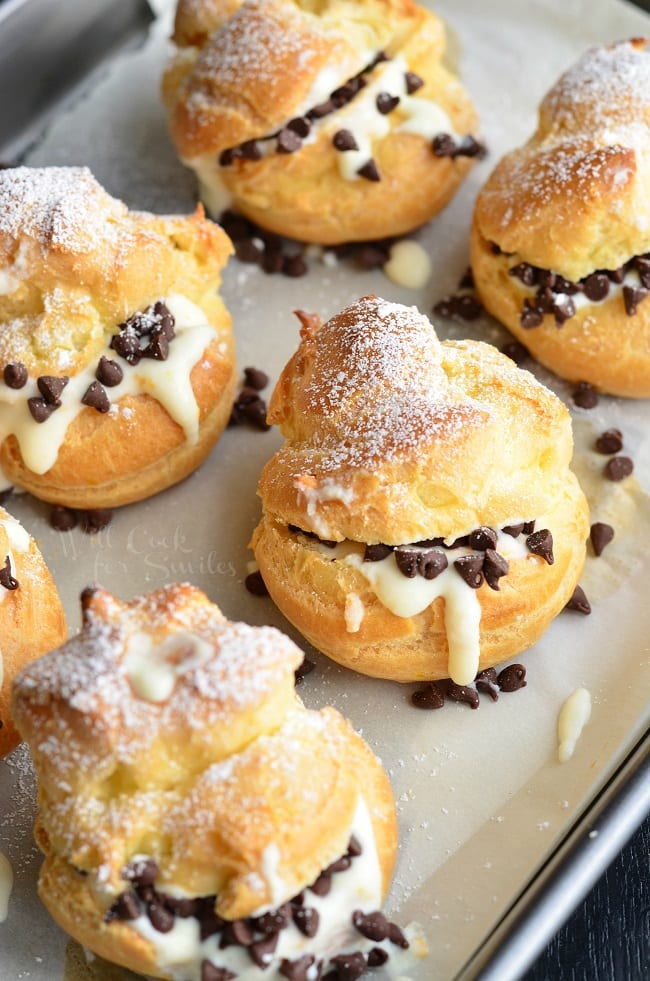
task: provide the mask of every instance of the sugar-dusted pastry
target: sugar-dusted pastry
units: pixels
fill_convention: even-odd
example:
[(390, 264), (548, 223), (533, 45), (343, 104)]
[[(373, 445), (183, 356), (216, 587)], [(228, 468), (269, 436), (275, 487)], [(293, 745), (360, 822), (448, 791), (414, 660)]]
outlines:
[(505, 660), (533, 644), (570, 598), (583, 565), (588, 525), (586, 501), (569, 466), (573, 447), (569, 411), (555, 395), (490, 345), (469, 340), (440, 342), (430, 321), (416, 310), (368, 295), (320, 326), (317, 316), (302, 314), (301, 344), (281, 374), (269, 406), (269, 421), (278, 425), (287, 440), (262, 471), (259, 488), (264, 513), (251, 541), (265, 584), (279, 608), (313, 645), (340, 663), (363, 673), (404, 682), (448, 678), (463, 686), (472, 683), (478, 671)]
[(444, 25), (433, 13), (409, 0), (327, 0), (318, 4), (305, 0), (248, 0), (244, 3), (179, 0), (174, 37), (177, 49), (164, 78), (163, 94), (169, 114), (171, 135), (182, 160), (198, 174), (202, 201), (216, 218), (230, 204), (262, 227), (297, 239), (324, 244), (382, 238), (404, 233), (426, 222), (450, 200), (481, 151), (474, 108), (458, 80), (441, 64), (445, 47)]
[(19, 522), (0, 507), (0, 759), (19, 744), (20, 738), (10, 713), (10, 698), (12, 681), (19, 670), (30, 660), (42, 654), (63, 641), (66, 635), (66, 625), (64, 611), (53, 579), (35, 542)]
[(364, 741), (334, 709), (307, 710), (295, 694), (294, 672), (303, 658), (297, 647), (278, 630), (229, 622), (201, 591), (186, 584), (166, 587), (124, 605), (99, 587), (84, 591), (82, 633), (31, 665), (14, 681), (14, 714), (33, 756), (39, 779), (38, 841), (45, 855), (38, 891), (56, 921), (92, 952), (151, 977), (193, 980), (317, 978), (319, 964), (343, 952), (370, 964), (398, 954), (407, 939), (377, 911), (389, 885), (396, 849), (396, 819), (388, 778)]
[(0, 170), (0, 468), (7, 484), (14, 484), (45, 500), (83, 509), (117, 506), (149, 496), (184, 478), (204, 460), (228, 421), (236, 379), (230, 318), (218, 294), (221, 270), (231, 251), (230, 241), (220, 228), (206, 219), (200, 206), (194, 215), (162, 217), (131, 210), (105, 192), (86, 168), (20, 168)]
[(566, 379), (588, 382), (604, 392), (631, 397), (650, 397), (650, 120), (650, 48), (648, 40), (639, 38), (590, 50), (562, 76), (542, 101), (537, 130), (527, 143), (503, 157), (478, 196), (471, 235), (471, 261), (476, 287), (485, 307), (525, 344), (536, 359)]

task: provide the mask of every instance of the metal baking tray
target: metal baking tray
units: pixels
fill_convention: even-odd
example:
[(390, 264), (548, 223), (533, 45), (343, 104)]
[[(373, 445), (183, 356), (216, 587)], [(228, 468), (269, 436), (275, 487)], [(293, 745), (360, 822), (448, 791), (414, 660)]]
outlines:
[[(72, 630), (79, 624), (78, 595), (87, 582), (98, 581), (125, 599), (173, 580), (188, 579), (205, 590), (231, 618), (276, 625), (290, 634), (317, 664), (300, 691), (308, 706), (335, 705), (352, 721), (383, 760), (394, 785), (402, 846), (387, 910), (402, 922), (420, 920), (432, 953), (412, 974), (415, 981), (483, 978), (514, 979), (524, 971), (650, 810), (649, 722), (648, 703), (650, 611), (645, 589), (650, 550), (650, 405), (605, 398), (590, 412), (572, 407), (569, 386), (533, 368), (573, 409), (576, 443), (575, 465), (593, 506), (592, 520), (609, 520), (617, 536), (599, 560), (590, 555), (582, 582), (592, 602), (593, 615), (562, 614), (534, 649), (517, 658), (528, 667), (528, 687), (474, 711), (451, 703), (437, 713), (418, 712), (407, 703), (411, 688), (359, 677), (311, 652), (268, 599), (254, 598), (242, 586), (252, 557), (246, 546), (260, 512), (255, 490), (260, 468), (281, 442), (276, 431), (227, 430), (207, 462), (188, 480), (153, 499), (118, 511), (109, 527), (95, 536), (51, 530), (47, 507), (26, 496), (14, 496), (8, 506), (37, 539), (60, 588)], [(175, 159), (157, 91), (169, 34), (169, 11), (137, 0), (58, 0), (3, 0), (0, 11), (0, 159), (37, 165), (88, 164), (108, 191), (140, 210), (189, 212), (196, 203), (194, 179)], [(239, 365), (263, 367), (274, 380), (298, 342), (298, 324), (291, 312), (299, 307), (327, 316), (369, 291), (431, 311), (434, 301), (454, 290), (467, 264), (467, 236), (474, 197), (498, 157), (533, 131), (539, 99), (556, 77), (592, 43), (650, 32), (650, 19), (621, 0), (539, 0), (523, 5), (515, 0), (443, 0), (430, 4), (449, 24), (450, 55), (477, 104), (490, 156), (479, 164), (449, 207), (418, 235), (434, 262), (434, 276), (424, 289), (413, 292), (394, 285), (380, 271), (362, 272), (345, 260), (332, 267), (312, 257), (308, 276), (292, 281), (231, 261), (222, 290), (234, 319)], [(16, 874), (7, 921), (0, 926), (0, 981), (29, 976), (32, 981), (76, 981), (74, 950), (37, 902), (35, 888), (39, 859), (31, 838), (35, 788), (24, 746), (0, 766), (0, 850), (9, 856)], [(563, 700), (580, 685), (592, 692), (592, 715), (568, 764), (556, 760), (556, 721)], [(622, 430), (636, 474), (621, 485), (602, 481), (593, 436), (614, 425)], [(501, 345), (508, 337), (489, 317), (469, 324), (439, 321), (441, 336), (473, 336)]]

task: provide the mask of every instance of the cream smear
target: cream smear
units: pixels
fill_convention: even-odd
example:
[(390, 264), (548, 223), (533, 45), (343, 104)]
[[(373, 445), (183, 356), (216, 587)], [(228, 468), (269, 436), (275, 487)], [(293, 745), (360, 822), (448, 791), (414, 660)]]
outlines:
[(136, 695), (150, 702), (162, 702), (167, 700), (173, 692), (177, 680), (188, 672), (193, 670), (214, 656), (214, 647), (202, 638), (187, 631), (180, 631), (164, 639), (162, 643), (155, 645), (150, 635), (138, 632), (132, 635), (129, 640), (123, 663), (123, 669)]
[(9, 900), (13, 885), (13, 868), (8, 858), (0, 851), (0, 924), (6, 920), (8, 913)]
[(563, 763), (570, 759), (574, 752), (578, 740), (591, 714), (591, 699), (589, 691), (584, 688), (579, 688), (565, 701), (559, 713), (557, 729), (558, 737), (558, 762)]

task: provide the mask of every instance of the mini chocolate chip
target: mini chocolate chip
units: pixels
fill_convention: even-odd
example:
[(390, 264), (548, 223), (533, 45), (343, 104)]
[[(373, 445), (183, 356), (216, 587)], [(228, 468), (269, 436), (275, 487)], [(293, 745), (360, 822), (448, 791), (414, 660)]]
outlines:
[(235, 253), (238, 260), (244, 263), (255, 264), (260, 262), (264, 250), (251, 239), (244, 239), (237, 242), (235, 246)]
[(259, 431), (269, 431), (271, 427), (267, 422), (266, 416), (267, 408), (265, 402), (259, 398), (243, 407), (243, 412), (247, 420), (253, 424)]
[(490, 667), (482, 670), (476, 675), (475, 684), (478, 691), (489, 694), (493, 701), (498, 701), (498, 694), (497, 673), (494, 667)]
[(268, 591), (260, 571), (254, 571), (246, 576), (244, 583), (246, 589), (252, 594), (256, 596), (269, 596)]
[(163, 300), (158, 300), (153, 306), (153, 316), (157, 319), (159, 328), (169, 342), (175, 337), (175, 319), (171, 312)]
[(44, 375), (37, 378), (37, 386), (42, 396), (48, 404), (58, 408), (61, 404), (60, 396), (69, 381), (69, 376), (48, 376)]
[(147, 906), (147, 914), (150, 921), (155, 930), (161, 933), (167, 933), (174, 927), (175, 916), (160, 903), (156, 901), (152, 901)]
[(304, 257), (300, 252), (293, 255), (284, 257), (282, 271), (285, 276), (292, 278), (297, 278), (307, 274), (308, 268)]
[(363, 853), (363, 849), (361, 844), (356, 837), (352, 835), (349, 841), (348, 846), (348, 854), (352, 857), (358, 857)]
[(297, 117), (289, 121), (287, 125), (287, 129), (291, 130), (303, 139), (307, 137), (311, 130), (311, 124), (308, 118), (301, 116), (302, 117)]
[(331, 887), (331, 881), (329, 876), (323, 871), (309, 888), (313, 893), (321, 897), (329, 894)]
[(117, 362), (102, 355), (99, 360), (95, 375), (98, 381), (107, 387), (113, 387), (120, 384), (123, 379), (123, 371)]
[(510, 535), (511, 537), (516, 538), (521, 534), (524, 529), (524, 523), (522, 522), (517, 524), (506, 526), (503, 527), (502, 531), (506, 534)]
[(52, 507), (50, 514), (50, 524), (53, 529), (61, 532), (68, 531), (76, 527), (78, 520), (76, 512), (72, 509), (64, 506), (57, 505)]
[(315, 669), (315, 663), (305, 657), (298, 668), (294, 671), (295, 684), (298, 685), (302, 683), (303, 679)]
[(10, 362), (5, 366), (3, 374), (4, 381), (8, 388), (18, 390), (26, 385), (28, 378), (28, 373), (25, 365), (21, 362)]
[(162, 361), (167, 360), (169, 353), (169, 341), (163, 332), (151, 334), (151, 339), (149, 343), (141, 352), (142, 357), (150, 358), (155, 360)]
[(395, 561), (400, 572), (407, 578), (415, 578), (418, 573), (418, 558), (419, 554), (417, 550), (406, 546), (398, 546), (394, 551)]
[(469, 158), (482, 157), (486, 156), (486, 149), (484, 145), (472, 135), (468, 134), (463, 137), (456, 151), (455, 156), (465, 156)]
[(371, 158), (361, 167), (357, 171), (358, 175), (372, 182), (380, 182), (381, 177), (375, 161)]
[(278, 152), (287, 154), (294, 153), (302, 147), (302, 138), (292, 129), (286, 127), (277, 135), (276, 147)]
[(463, 320), (468, 321), (472, 321), (479, 318), (483, 311), (483, 306), (477, 298), (471, 295), (465, 294), (454, 298), (454, 313)]
[(224, 932), (227, 936), (229, 943), (245, 947), (251, 946), (254, 941), (254, 932), (251, 926), (246, 919), (239, 919), (225, 922)]
[(386, 92), (380, 92), (376, 98), (376, 106), (379, 113), (385, 115), (389, 114), (392, 111), (399, 105), (400, 99), (398, 96), (392, 96)]
[(381, 561), (391, 554), (393, 547), (382, 543), (377, 543), (375, 544), (366, 544), (364, 552), (364, 562), (374, 562)]
[(307, 115), (308, 119), (320, 119), (332, 113), (336, 107), (332, 99), (329, 99), (324, 102), (310, 109)]
[(613, 481), (620, 481), (632, 474), (634, 467), (633, 461), (628, 456), (614, 456), (606, 464), (603, 471), (606, 478)]
[(317, 910), (311, 907), (300, 907), (294, 909), (292, 914), (294, 923), (300, 932), (306, 937), (311, 938), (315, 936), (318, 930), (320, 918)]
[(256, 918), (254, 922), (255, 929), (265, 934), (277, 933), (288, 926), (291, 920), (291, 906), (287, 903)]
[(557, 326), (560, 327), (569, 319), (575, 315), (576, 309), (574, 301), (570, 296), (566, 296), (563, 300), (554, 304), (553, 308), (553, 312)]
[(620, 452), (623, 448), (623, 438), (620, 430), (613, 428), (602, 433), (596, 440), (594, 446), (597, 452), (607, 455), (612, 455)]
[(495, 530), (488, 526), (481, 526), (470, 533), (469, 538), (469, 547), (478, 551), (484, 551), (488, 549), (495, 549), (497, 542), (497, 534)]
[(525, 262), (521, 262), (508, 270), (510, 276), (519, 279), (525, 285), (529, 287), (536, 286), (538, 282), (539, 270), (534, 266)]
[(454, 139), (448, 134), (441, 133), (435, 136), (432, 142), (432, 148), (435, 155), (439, 157), (453, 157), (457, 150), (457, 145)]
[(357, 981), (365, 971), (367, 964), (364, 954), (360, 952), (336, 955), (330, 958), (330, 964), (334, 967), (338, 981)]
[(398, 925), (390, 922), (388, 932), (388, 939), (395, 945), (403, 949), (409, 949), (409, 942), (402, 930)]
[(453, 549), (463, 547), (469, 547), (469, 535), (465, 535), (457, 538), (448, 546), (449, 549)]
[(415, 543), (418, 546), (425, 548), (438, 548), (445, 547), (444, 538), (440, 537), (433, 538), (420, 540)]
[(203, 909), (198, 917), (200, 930), (199, 931), (201, 942), (214, 935), (223, 931), (227, 923), (214, 911), (214, 898), (212, 902)]
[(351, 864), (351, 859), (346, 853), (333, 862), (324, 870), (324, 874), (328, 876), (347, 870)]
[(80, 522), (80, 526), (83, 531), (88, 534), (95, 534), (110, 524), (113, 516), (112, 510), (108, 509), (92, 509), (79, 512)]
[(376, 243), (367, 243), (360, 248), (357, 256), (359, 264), (363, 270), (370, 270), (382, 267), (389, 260), (389, 249)]
[(599, 399), (597, 391), (587, 382), (579, 382), (573, 393), (573, 398), (574, 404), (582, 408), (588, 409), (593, 408), (598, 404)]
[(81, 399), (82, 404), (92, 408), (101, 413), (105, 413), (109, 411), (111, 403), (104, 388), (99, 381), (93, 381), (84, 394)]
[(483, 575), (482, 570), (484, 559), (484, 554), (463, 556), (457, 559), (453, 563), (454, 567), (461, 577), (472, 589), (479, 589), (483, 582)]
[(57, 406), (52, 404), (48, 404), (44, 398), (38, 397), (30, 397), (27, 401), (29, 410), (36, 423), (44, 423), (52, 414), (56, 410)]
[(535, 527), (536, 521), (532, 520), (533, 521), (528, 521), (524, 522), (523, 527), (523, 533), (526, 535), (530, 535), (535, 531)]
[(571, 597), (567, 603), (565, 609), (576, 611), (588, 616), (591, 612), (591, 606), (583, 589), (579, 584), (575, 588)]
[(418, 689), (411, 694), (410, 699), (412, 705), (417, 708), (430, 710), (442, 708), (444, 704), (444, 695), (440, 687), (433, 683), (429, 683), (425, 687)]
[(11, 571), (11, 561), (8, 554), (6, 557), (4, 566), (0, 570), (0, 586), (7, 590), (12, 591), (18, 588), (19, 584), (18, 580), (13, 577)]
[(201, 981), (233, 981), (237, 978), (237, 974), (223, 967), (219, 967), (208, 960), (203, 960), (201, 964)]
[(633, 287), (625, 285), (622, 290), (625, 308), (627, 316), (634, 316), (637, 312), (639, 304), (650, 294), (650, 290), (643, 287)]
[(279, 973), (290, 981), (313, 981), (318, 976), (313, 969), (317, 959), (312, 955), (308, 954), (292, 961), (286, 958), (282, 960), (278, 968)]
[(417, 571), (424, 579), (430, 581), (438, 577), (448, 566), (448, 560), (445, 554), (440, 549), (436, 548), (418, 553), (417, 562)]
[(388, 952), (379, 947), (374, 947), (368, 952), (367, 959), (367, 963), (370, 968), (381, 966), (387, 962), (389, 958)]
[(352, 915), (352, 922), (355, 928), (366, 938), (376, 942), (380, 942), (387, 938), (389, 922), (381, 911), (377, 911), (365, 914), (360, 910), (355, 910)]
[(650, 254), (643, 256), (637, 256), (634, 261), (634, 264), (638, 273), (642, 287), (650, 290)]
[(535, 306), (531, 305), (527, 299), (525, 302), (524, 308), (520, 316), (520, 324), (523, 329), (532, 329), (539, 326), (543, 323), (544, 315), (542, 310)]
[(424, 85), (423, 79), (415, 73), (409, 71), (405, 73), (405, 79), (407, 94), (412, 94)]
[(255, 140), (248, 140), (241, 144), (237, 147), (238, 155), (245, 160), (256, 161), (262, 158), (262, 151), (257, 141)]
[(596, 522), (591, 525), (590, 533), (590, 537), (594, 553), (597, 557), (601, 555), (606, 546), (614, 539), (614, 530), (612, 526), (606, 523)]
[(472, 710), (479, 708), (479, 698), (477, 690), (471, 686), (460, 685), (451, 681), (447, 684), (446, 691), (446, 695), (454, 701), (469, 705)]
[(284, 264), (284, 257), (281, 252), (272, 251), (267, 248), (262, 257), (261, 266), (264, 272), (270, 275), (281, 272)]
[(610, 287), (610, 281), (608, 276), (603, 273), (594, 273), (584, 278), (582, 283), (585, 296), (592, 302), (597, 302), (602, 300), (608, 295)]
[(463, 274), (459, 282), (458, 287), (460, 289), (473, 289), (475, 284), (473, 274), (471, 267), (468, 267)]
[(0, 505), (4, 505), (9, 499), (12, 495), (14, 489), (12, 485), (0, 491)]
[(111, 349), (115, 350), (117, 354), (130, 364), (135, 365), (139, 363), (141, 357), (141, 353), (139, 341), (137, 333), (130, 327), (123, 325), (120, 328), (120, 332), (112, 337), (110, 344)]
[(128, 890), (119, 895), (110, 908), (104, 918), (107, 923), (115, 919), (124, 921), (133, 920), (139, 917), (141, 913), (141, 908), (135, 895), (132, 891)]
[(263, 371), (254, 367), (248, 367), (244, 368), (245, 385), (257, 391), (263, 390), (269, 383), (269, 376)]
[(155, 860), (147, 857), (134, 859), (122, 869), (121, 875), (122, 879), (132, 882), (137, 886), (143, 887), (153, 885), (159, 873), (159, 868)]
[(497, 681), (501, 691), (508, 692), (516, 691), (527, 685), (526, 678), (526, 670), (524, 666), (520, 664), (510, 664), (498, 673)]
[(159, 894), (159, 897), (166, 908), (176, 916), (182, 918), (194, 917), (198, 919), (201, 908), (199, 899), (188, 897), (177, 897), (166, 894)]
[(499, 553), (493, 549), (486, 549), (483, 567), (483, 573), (488, 586), (495, 591), (500, 591), (499, 580), (509, 572), (509, 562)]
[(550, 565), (554, 564), (553, 545), (553, 540), (552, 533), (547, 529), (542, 529), (527, 536), (526, 541), (526, 545), (531, 552), (540, 556)]
[(234, 148), (227, 148), (220, 153), (218, 160), (220, 166), (225, 167), (231, 166), (235, 158), (236, 154)]

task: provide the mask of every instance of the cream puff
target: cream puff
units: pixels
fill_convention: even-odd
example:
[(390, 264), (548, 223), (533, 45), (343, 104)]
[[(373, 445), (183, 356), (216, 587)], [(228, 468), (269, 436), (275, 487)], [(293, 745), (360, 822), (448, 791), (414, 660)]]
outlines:
[(86, 168), (20, 168), (0, 170), (0, 467), (6, 484), (14, 484), (44, 500), (81, 509), (112, 507), (145, 498), (184, 478), (203, 461), (228, 422), (236, 380), (231, 320), (217, 292), (221, 271), (233, 247), (221, 228), (206, 219), (200, 206), (194, 215), (163, 217), (132, 211), (105, 192)]
[(19, 522), (0, 507), (0, 759), (18, 745), (20, 738), (10, 712), (10, 698), (12, 682), (15, 676), (26, 663), (60, 643), (66, 638), (66, 624), (64, 612), (55, 583), (35, 542)]
[(603, 392), (630, 397), (650, 397), (650, 117), (650, 47), (647, 39), (638, 38), (590, 50), (556, 82), (541, 103), (537, 130), (526, 144), (504, 156), (478, 196), (471, 234), (471, 261), (476, 289), (485, 307), (524, 343), (534, 357), (564, 379), (587, 382)]
[[(13, 712), (33, 755), (39, 782), (37, 839), (45, 855), (38, 891), (56, 922), (95, 954), (150, 976), (198, 981), (235, 978), (276, 979), (318, 977), (343, 954), (363, 967), (386, 960), (410, 945), (407, 936), (378, 912), (392, 873), (396, 850), (396, 818), (391, 790), (385, 773), (366, 744), (334, 709), (307, 710), (295, 694), (294, 672), (303, 658), (297, 647), (278, 630), (229, 622), (201, 591), (185, 584), (166, 587), (125, 605), (97, 586), (83, 592), (83, 630), (66, 644), (30, 665), (14, 682)], [(412, 947), (423, 953), (422, 939), (416, 938)]]
[(472, 341), (439, 341), (429, 320), (416, 310), (369, 295), (320, 326), (317, 316), (302, 314), (301, 344), (283, 371), (270, 401), (268, 420), (281, 428), (286, 442), (264, 468), (258, 485), (264, 513), (251, 542), (266, 588), (281, 611), (313, 645), (340, 663), (362, 673), (403, 682), (449, 678), (461, 685), (471, 684), (479, 670), (504, 661), (532, 645), (569, 600), (584, 564), (588, 522), (586, 501), (569, 466), (573, 445), (568, 409), (554, 394), (490, 345)]
[(183, 162), (197, 172), (202, 200), (215, 218), (230, 205), (263, 228), (303, 241), (331, 244), (396, 236), (424, 224), (450, 200), (483, 148), (477, 138), (477, 115), (461, 83), (444, 67), (445, 33), (443, 24), (433, 13), (409, 0), (332, 0), (316, 5), (306, 0), (248, 0), (244, 3), (179, 1), (174, 38), (177, 50), (164, 76), (163, 95), (168, 111), (171, 137)]

